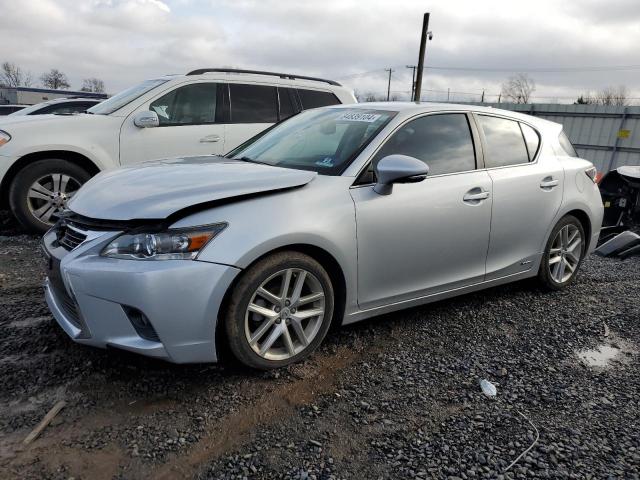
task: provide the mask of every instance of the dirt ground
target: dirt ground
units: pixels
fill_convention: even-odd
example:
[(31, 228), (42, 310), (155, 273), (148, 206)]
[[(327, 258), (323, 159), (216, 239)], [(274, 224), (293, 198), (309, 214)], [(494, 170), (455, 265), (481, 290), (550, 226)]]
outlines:
[[(589, 257), (577, 282), (565, 292), (545, 293), (532, 282), (522, 282), (366, 321), (331, 334), (318, 352), (305, 362), (277, 372), (257, 373), (230, 364), (177, 366), (117, 351), (86, 348), (71, 342), (49, 314), (42, 295), (43, 267), (37, 237), (25, 235), (9, 223), (0, 234), (0, 478), (104, 479), (119, 478), (293, 478), (297, 479), (378, 478), (637, 478), (640, 471), (640, 300), (640, 258), (621, 261)], [(66, 405), (37, 440), (25, 447), (21, 442), (56, 402), (66, 400)], [(497, 397), (485, 398), (478, 383), (483, 377), (497, 385)], [(509, 464), (540, 435), (533, 448), (508, 470)]]

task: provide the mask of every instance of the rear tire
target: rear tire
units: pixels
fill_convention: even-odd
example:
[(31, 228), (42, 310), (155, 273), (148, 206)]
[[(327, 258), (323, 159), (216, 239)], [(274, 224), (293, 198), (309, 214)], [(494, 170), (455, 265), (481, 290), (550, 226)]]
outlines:
[(582, 224), (577, 218), (571, 215), (567, 215), (558, 222), (552, 231), (544, 251), (538, 277), (543, 286), (551, 290), (561, 290), (570, 285), (575, 279), (584, 258), (587, 247), (587, 241)]
[(29, 231), (43, 233), (53, 225), (71, 197), (91, 176), (88, 172), (79, 166), (63, 159), (42, 159), (29, 164), (18, 172), (11, 185), (9, 192), (9, 201), (11, 209), (19, 222)]
[(233, 290), (224, 319), (227, 337), (231, 351), (240, 362), (252, 368), (267, 370), (281, 367), (297, 362), (310, 355), (322, 342), (331, 324), (334, 307), (334, 295), (332, 283), (326, 271), (315, 259), (298, 252), (288, 251), (276, 253), (258, 262), (244, 273)]

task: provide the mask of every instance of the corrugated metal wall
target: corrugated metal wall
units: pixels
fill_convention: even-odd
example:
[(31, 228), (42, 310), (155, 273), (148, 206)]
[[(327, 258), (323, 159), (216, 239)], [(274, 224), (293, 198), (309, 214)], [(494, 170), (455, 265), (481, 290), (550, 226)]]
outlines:
[(477, 104), (516, 111), (529, 114), (562, 124), (566, 133), (581, 157), (592, 161), (599, 171), (605, 172), (623, 165), (640, 165), (640, 106), (623, 107), (619, 106), (587, 105), (488, 103)]

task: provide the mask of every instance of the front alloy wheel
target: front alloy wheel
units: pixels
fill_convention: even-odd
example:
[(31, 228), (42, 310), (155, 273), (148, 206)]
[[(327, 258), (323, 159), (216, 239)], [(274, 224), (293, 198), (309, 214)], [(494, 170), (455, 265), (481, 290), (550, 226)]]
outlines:
[(243, 275), (233, 291), (225, 320), (228, 341), (233, 354), (244, 364), (254, 368), (267, 369), (280, 367), (298, 361), (307, 356), (321, 343), (330, 325), (333, 312), (333, 291), (331, 281), (327, 273), (317, 261), (299, 252), (279, 252), (257, 263)]
[(28, 191), (27, 196), (27, 205), (30, 212), (33, 216), (45, 224), (52, 225), (59, 217), (63, 210), (67, 207), (67, 203), (81, 186), (81, 182), (77, 179), (69, 175), (61, 173), (51, 173), (39, 178), (33, 182)]
[(320, 330), (325, 312), (324, 290), (321, 284), (313, 274), (303, 269), (291, 268), (274, 273), (262, 283), (254, 293), (245, 313), (245, 336), (254, 352), (268, 360), (286, 360), (303, 351), (313, 340)]
[(67, 208), (67, 204), (79, 189), (91, 176), (88, 171), (76, 164), (64, 159), (41, 159), (28, 164), (17, 173), (11, 184), (9, 191), (9, 200), (12, 211), (21, 224), (29, 230), (42, 233), (49, 229), (58, 219), (61, 213)]

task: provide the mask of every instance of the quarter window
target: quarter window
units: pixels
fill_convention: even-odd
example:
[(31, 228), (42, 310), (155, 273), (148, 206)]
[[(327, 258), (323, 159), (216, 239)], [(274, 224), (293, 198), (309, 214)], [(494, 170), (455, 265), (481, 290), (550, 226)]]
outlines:
[(280, 113), (279, 119), (283, 120), (292, 116), (296, 113), (296, 109), (294, 107), (295, 90), (290, 88), (278, 88), (279, 100), (279, 115)]
[(478, 115), (480, 124), (485, 137), (487, 149), (485, 157), (485, 163), (488, 168), (521, 164), (528, 163), (529, 159), (522, 132), (518, 122), (502, 118), (482, 115)]
[(540, 138), (537, 132), (531, 127), (525, 124), (520, 124), (524, 136), (529, 156), (530, 161), (534, 160), (540, 144)]
[(381, 158), (393, 154), (399, 154), (411, 156), (421, 160), (429, 166), (429, 175), (444, 174), (472, 170), (476, 169), (473, 141), (466, 114), (446, 114), (428, 115), (409, 122), (393, 134), (373, 159), (374, 167)]
[(559, 137), (559, 141), (562, 148), (565, 151), (566, 155), (573, 157), (578, 157), (578, 155), (570, 141), (564, 132), (561, 132)]
[(298, 89), (298, 94), (299, 94), (303, 110), (339, 104), (341, 103), (333, 93), (313, 90), (302, 89)]
[(150, 104), (150, 110), (154, 111), (158, 116), (161, 126), (191, 125), (195, 125), (215, 123), (216, 107), (216, 96), (217, 84), (213, 83), (196, 83), (178, 88), (161, 97)]
[(274, 123), (278, 121), (277, 104), (277, 95), (276, 88), (271, 86), (240, 84), (230, 84), (231, 110), (231, 123)]

